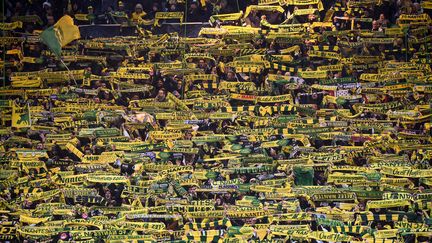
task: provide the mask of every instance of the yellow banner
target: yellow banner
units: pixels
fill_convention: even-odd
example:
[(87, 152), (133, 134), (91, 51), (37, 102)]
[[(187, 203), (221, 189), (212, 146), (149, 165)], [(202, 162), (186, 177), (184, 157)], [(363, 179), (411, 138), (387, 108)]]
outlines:
[(432, 177), (432, 169), (413, 169), (409, 167), (399, 168), (401, 167), (382, 167), (381, 169), (381, 173), (388, 175), (403, 177), (414, 178), (421, 178)]
[(14, 21), (16, 22), (8, 23), (0, 23), (0, 30), (6, 31), (7, 30), (13, 30), (17, 28), (22, 28), (23, 24), (23, 22), (19, 21)]
[(87, 177), (87, 181), (93, 183), (121, 183), (128, 184), (130, 183), (129, 179), (123, 176), (113, 175), (105, 175), (93, 174), (89, 174)]
[(368, 201), (367, 204), (367, 208), (369, 209), (373, 209), (378, 208), (376, 209), (384, 208), (388, 208), (406, 206), (410, 206), (411, 204), (410, 200), (404, 199), (394, 199), (390, 200), (386, 200)]
[(184, 13), (182, 12), (156, 12), (155, 17), (154, 25), (160, 27), (159, 20), (164, 19), (179, 19), (181, 24), (183, 21), (183, 17)]

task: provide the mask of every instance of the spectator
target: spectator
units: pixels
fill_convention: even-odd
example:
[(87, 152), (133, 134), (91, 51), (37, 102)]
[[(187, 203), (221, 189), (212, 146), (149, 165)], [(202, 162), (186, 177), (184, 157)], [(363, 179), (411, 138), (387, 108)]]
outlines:
[(389, 21), (386, 19), (384, 14), (380, 14), (379, 19), (378, 18), (377, 22), (380, 28), (386, 28), (390, 27), (389, 25)]
[(158, 102), (162, 102), (166, 101), (166, 91), (163, 87), (161, 90), (160, 88), (155, 98), (155, 101)]
[(218, 6), (219, 8), (218, 12), (216, 13), (221, 14), (227, 14), (232, 13), (234, 12), (233, 8), (229, 5), (227, 0), (221, 0)]
[(143, 19), (146, 14), (143, 10), (143, 8), (141, 4), (136, 4), (135, 9), (136, 10), (132, 13), (131, 18), (133, 22), (138, 22), (138, 21)]
[(192, 0), (194, 1), (191, 1), (186, 17), (187, 18), (186, 21), (191, 22), (200, 22), (204, 21), (203, 16), (204, 13), (203, 12), (200, 5), (197, 0)]
[(374, 20), (372, 23), (372, 31), (382, 31), (382, 29), (379, 24), (378, 21)]
[(151, 10), (146, 17), (148, 19), (154, 19), (155, 17), (156, 12), (160, 12), (161, 10), (160, 4), (158, 2), (154, 2), (152, 6), (152, 9)]
[(256, 11), (251, 11), (251, 13), (245, 18), (245, 22), (246, 26), (257, 27), (261, 26), (260, 25), (260, 18), (258, 16)]

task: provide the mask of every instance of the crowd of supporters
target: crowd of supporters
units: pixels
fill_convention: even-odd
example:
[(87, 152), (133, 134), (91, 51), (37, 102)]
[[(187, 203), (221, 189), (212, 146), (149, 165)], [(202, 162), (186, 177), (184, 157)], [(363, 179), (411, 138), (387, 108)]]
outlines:
[[(171, 0), (125, 1), (103, 0), (79, 1), (75, 0), (43, 0), (27, 1), (19, 0), (17, 1), (5, 1), (4, 9), (3, 13), (7, 20), (13, 19), (14, 16), (36, 15), (39, 16), (42, 22), (32, 26), (35, 28), (44, 28), (52, 25), (61, 17), (65, 14), (72, 16), (76, 14), (87, 14), (92, 15), (91, 23), (119, 23), (122, 17), (126, 16), (133, 22), (137, 23), (139, 18), (147, 20), (154, 19), (156, 12), (185, 12), (185, 22), (207, 22), (211, 15), (236, 13), (240, 11), (244, 12), (247, 6), (258, 4), (258, 0), (236, 0), (232, 1), (224, 0)], [(340, 29), (349, 29), (351, 25), (347, 23), (349, 19), (354, 17), (369, 18), (373, 18), (373, 24), (370, 23), (366, 26), (357, 26), (363, 29), (366, 27), (375, 30), (395, 23), (398, 17), (402, 14), (420, 14), (424, 11), (419, 1), (406, 0), (390, 1), (384, 1), (378, 6), (365, 5), (361, 14), (359, 14), (348, 11), (341, 11), (335, 14), (334, 19), (336, 26)], [(297, 6), (293, 5), (286, 8), (286, 11), (282, 13), (275, 12), (259, 13), (255, 12), (245, 20), (245, 24), (258, 28), (261, 15), (266, 15), (270, 24), (280, 24), (292, 14)], [(327, 9), (334, 7), (346, 8), (349, 1), (343, 0), (332, 0), (328, 1), (323, 1), (323, 7)], [(320, 17), (323, 18), (326, 12), (321, 10)]]
[[(431, 160), (431, 36), (430, 1), (392, 0), (328, 1), (315, 0), (253, 1), (203, 0), (135, 1), (5, 1), (3, 17), (8, 26), (2, 25), (2, 62), (3, 86), (0, 90), (0, 183), (2, 227), (0, 240), (36, 242), (74, 241), (79, 242), (116, 242), (129, 240), (219, 242), (277, 241), (356, 242), (427, 242), (431, 240), (432, 177)], [(78, 39), (63, 46), (59, 57), (39, 37), (41, 32), (51, 28), (65, 15), (82, 25), (118, 24), (136, 27), (136, 36)], [(154, 34), (164, 23), (209, 22), (194, 39), (175, 33)]]

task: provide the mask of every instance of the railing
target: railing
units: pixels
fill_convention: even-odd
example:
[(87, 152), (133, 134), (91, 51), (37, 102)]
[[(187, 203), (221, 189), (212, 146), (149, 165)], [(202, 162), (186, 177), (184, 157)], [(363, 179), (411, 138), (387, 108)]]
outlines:
[[(79, 25), (81, 37), (85, 39), (92, 38), (104, 37), (125, 36), (134, 36), (138, 35), (137, 30), (135, 26), (126, 26), (119, 24), (96, 24), (94, 25)], [(191, 37), (197, 37), (199, 32), (202, 27), (208, 27), (211, 25), (207, 22), (189, 22), (187, 23), (161, 23), (161, 27), (154, 27), (153, 33), (158, 34), (177, 32), (180, 36)], [(149, 29), (153, 26), (144, 26), (144, 29)]]

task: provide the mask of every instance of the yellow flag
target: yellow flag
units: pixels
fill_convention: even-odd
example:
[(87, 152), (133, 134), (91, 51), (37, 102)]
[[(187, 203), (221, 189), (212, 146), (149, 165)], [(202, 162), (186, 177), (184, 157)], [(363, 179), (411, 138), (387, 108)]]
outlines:
[(80, 34), (78, 26), (75, 26), (73, 20), (70, 16), (66, 15), (65, 14), (54, 26), (54, 28), (58, 29), (60, 35), (57, 35), (60, 41), (62, 47), (66, 46), (69, 43), (76, 39), (80, 39)]

